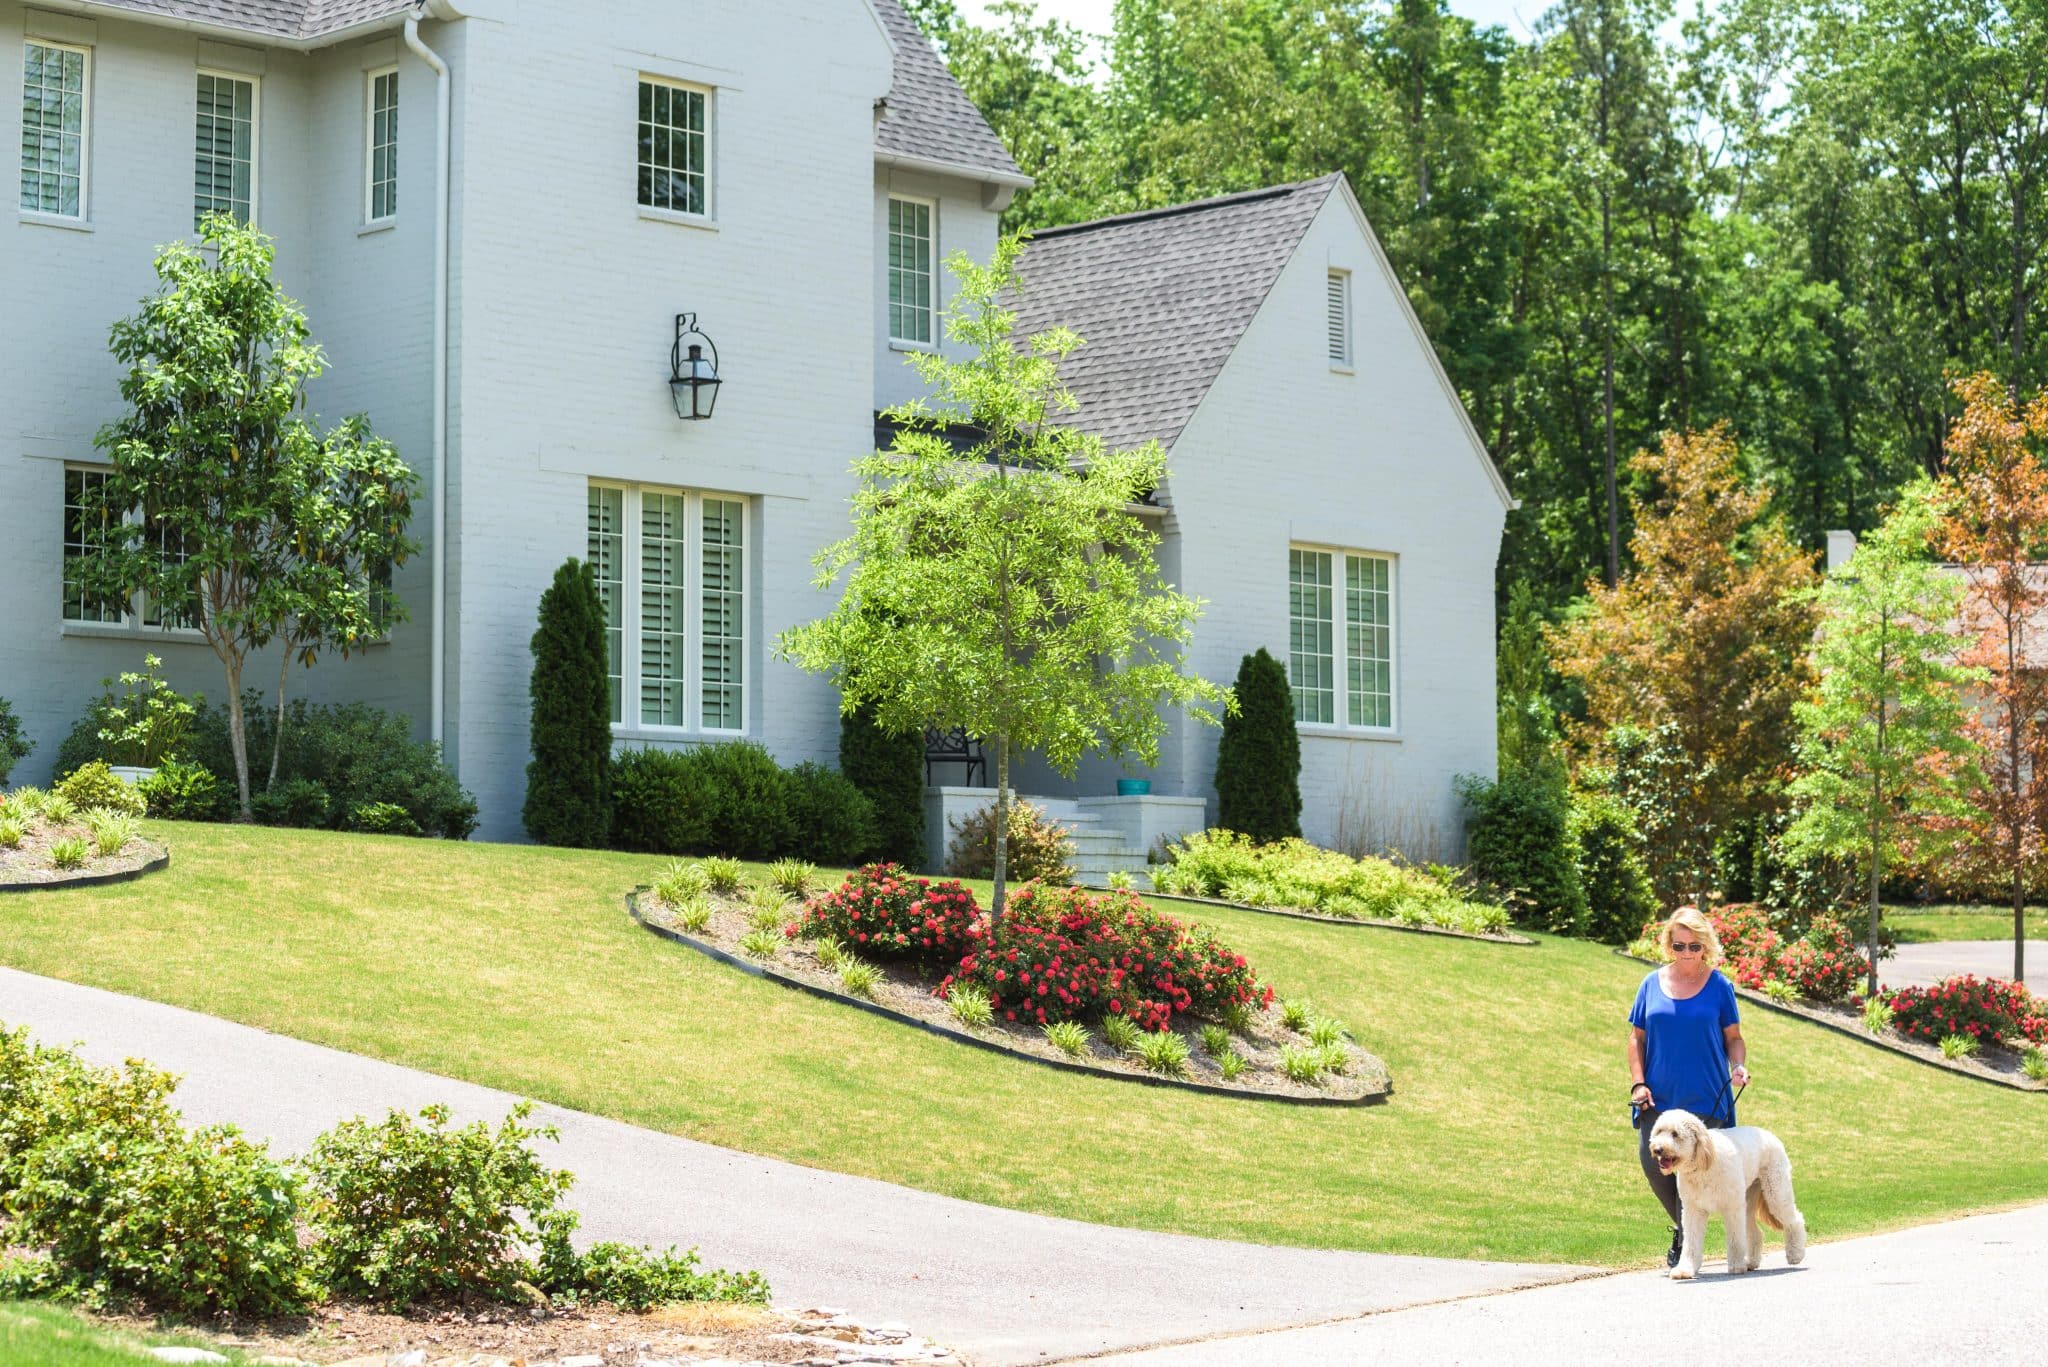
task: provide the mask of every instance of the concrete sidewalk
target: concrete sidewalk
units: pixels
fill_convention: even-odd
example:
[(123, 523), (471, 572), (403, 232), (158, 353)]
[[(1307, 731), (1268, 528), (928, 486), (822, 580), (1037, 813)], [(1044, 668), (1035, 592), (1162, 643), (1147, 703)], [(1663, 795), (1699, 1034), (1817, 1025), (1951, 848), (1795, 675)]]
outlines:
[[(1310, 1323), (1590, 1274), (1584, 1269), (1264, 1247), (1120, 1229), (1000, 1209), (731, 1151), (555, 1107), (538, 1106), (534, 1116), (560, 1128), (562, 1142), (542, 1157), (577, 1174), (572, 1201), (590, 1238), (699, 1246), (709, 1264), (766, 1272), (780, 1305), (836, 1305), (871, 1321), (895, 1319), (992, 1367)], [(462, 1121), (501, 1118), (516, 1097), (126, 996), (0, 968), (0, 1024), (27, 1025), (48, 1044), (80, 1043), (86, 1057), (109, 1063), (136, 1055), (184, 1076), (176, 1098), (191, 1123), (230, 1121), (290, 1152), (338, 1120), (441, 1101)]]
[[(1104, 1367), (1365, 1367), (1371, 1364), (1515, 1364), (1519, 1367), (1639, 1367), (1643, 1363), (1748, 1360), (1816, 1367), (1859, 1367), (1878, 1362), (2013, 1367), (2048, 1363), (2048, 1303), (2038, 1293), (2040, 1266), (2048, 1248), (2048, 1205), (1816, 1246), (1799, 1268), (1784, 1266), (1781, 1246), (1772, 1243), (1758, 1272), (1730, 1278), (1716, 1259), (1695, 1282), (1674, 1283), (1661, 1272), (1637, 1272), (1382, 1314), (1348, 1322), (1097, 1358)], [(1719, 1247), (1718, 1225), (1710, 1233), (1709, 1250)]]

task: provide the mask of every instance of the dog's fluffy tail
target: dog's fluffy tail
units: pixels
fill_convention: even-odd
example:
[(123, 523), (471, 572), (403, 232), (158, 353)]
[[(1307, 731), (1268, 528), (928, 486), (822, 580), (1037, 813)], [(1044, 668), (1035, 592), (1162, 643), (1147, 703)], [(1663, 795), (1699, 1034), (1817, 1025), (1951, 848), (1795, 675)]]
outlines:
[(1758, 1214), (1762, 1223), (1785, 1234), (1785, 1252), (1788, 1265), (1796, 1265), (1803, 1261), (1806, 1250), (1806, 1231), (1803, 1216), (1795, 1204), (1789, 1159), (1781, 1144), (1773, 1137), (1768, 1141), (1759, 1176), (1762, 1198)]

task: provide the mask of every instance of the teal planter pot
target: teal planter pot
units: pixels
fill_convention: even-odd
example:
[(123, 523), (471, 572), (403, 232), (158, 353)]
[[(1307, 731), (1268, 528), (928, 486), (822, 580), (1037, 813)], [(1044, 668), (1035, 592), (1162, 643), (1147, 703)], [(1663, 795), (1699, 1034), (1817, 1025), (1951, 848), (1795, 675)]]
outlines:
[(1150, 795), (1150, 781), (1146, 779), (1123, 778), (1116, 781), (1116, 792), (1118, 796)]

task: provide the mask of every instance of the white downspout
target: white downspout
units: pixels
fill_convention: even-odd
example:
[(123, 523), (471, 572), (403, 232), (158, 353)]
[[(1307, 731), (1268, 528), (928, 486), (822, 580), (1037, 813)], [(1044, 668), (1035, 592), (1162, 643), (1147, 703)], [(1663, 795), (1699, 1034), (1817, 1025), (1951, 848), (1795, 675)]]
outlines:
[(447, 546), (450, 479), (448, 465), (448, 340), (452, 113), (452, 93), (448, 64), (419, 37), (419, 10), (405, 17), (404, 43), (436, 73), (438, 118), (436, 165), (434, 348), (432, 445), (435, 479), (431, 562), (430, 737), (436, 744), (445, 745), (445, 712), (447, 640)]

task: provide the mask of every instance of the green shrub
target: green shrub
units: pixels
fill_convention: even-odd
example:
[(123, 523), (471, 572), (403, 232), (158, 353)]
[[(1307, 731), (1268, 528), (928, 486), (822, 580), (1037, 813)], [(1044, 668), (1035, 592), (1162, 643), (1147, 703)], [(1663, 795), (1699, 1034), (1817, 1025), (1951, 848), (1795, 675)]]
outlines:
[(782, 946), (783, 937), (772, 930), (756, 928), (741, 937), (737, 944), (741, 951), (751, 957), (764, 960), (772, 959)]
[(1223, 1081), (1235, 1081), (1248, 1067), (1248, 1061), (1234, 1051), (1227, 1051), (1216, 1058)]
[(1294, 1081), (1307, 1084), (1317, 1083), (1326, 1065), (1325, 1052), (1320, 1048), (1312, 1046), (1305, 1048), (1288, 1045), (1282, 1048), (1281, 1069), (1285, 1076)]
[[(1008, 838), (1006, 848), (1006, 878), (1017, 883), (1034, 880), (1064, 887), (1073, 883), (1072, 844), (1065, 827), (1046, 817), (1042, 809), (1031, 803), (1013, 798), (1010, 805)], [(948, 853), (947, 874), (957, 878), (992, 878), (994, 870), (995, 803), (952, 822), (954, 834)]]
[(876, 966), (849, 955), (842, 955), (836, 969), (842, 987), (849, 994), (857, 997), (872, 998), (874, 990), (880, 979), (880, 971)]
[(1457, 788), (1471, 810), (1467, 828), (1469, 854), (1474, 874), (1504, 894), (1520, 920), (1544, 930), (1567, 934), (1583, 934), (1587, 921), (1586, 896), (1579, 880), (1566, 791), (1540, 775), (1512, 774), (1492, 783), (1469, 775), (1460, 779)]
[(56, 840), (50, 847), (49, 854), (52, 865), (59, 870), (75, 870), (83, 867), (88, 860), (90, 848), (88, 841), (80, 836)]
[(767, 1305), (770, 1288), (759, 1272), (733, 1273), (720, 1270), (701, 1270), (696, 1250), (679, 1253), (672, 1247), (663, 1253), (610, 1241), (597, 1243), (575, 1257), (573, 1278), (548, 1277), (547, 1291), (573, 1293), (641, 1313), (664, 1304), (697, 1301), (715, 1301)]
[(712, 908), (701, 894), (674, 905), (673, 918), (678, 928), (689, 933), (700, 933), (708, 929), (712, 918)]
[(1151, 1071), (1174, 1077), (1184, 1076), (1190, 1056), (1190, 1050), (1184, 1037), (1172, 1030), (1145, 1033), (1136, 1046), (1136, 1054), (1145, 1067)]
[(611, 770), (611, 842), (619, 849), (669, 854), (702, 853), (709, 847), (705, 815), (710, 805), (701, 773), (688, 762), (684, 751), (648, 748), (625, 751), (614, 759)]
[(318, 1137), (304, 1161), (317, 1268), (332, 1293), (401, 1308), (414, 1302), (463, 1295), (504, 1301), (517, 1297), (517, 1283), (540, 1277), (526, 1250), (553, 1237), (564, 1239), (575, 1218), (558, 1206), (572, 1180), (569, 1172), (545, 1168), (528, 1144), (533, 1138), (557, 1138), (552, 1126), (528, 1127), (529, 1103), (517, 1104), (495, 1132), (481, 1121), (451, 1130), (446, 1106), (421, 1107), (418, 1117), (394, 1110), (381, 1123), (351, 1118)]
[(266, 791), (255, 793), (252, 798), (252, 813), (258, 822), (265, 825), (307, 829), (326, 827), (332, 803), (328, 790), (314, 779), (294, 778)]
[(1952, 1061), (1978, 1054), (1980, 1050), (1980, 1043), (1975, 1037), (1957, 1034), (1942, 1036), (1939, 1042), (1939, 1049), (1944, 1058)]
[(1231, 1049), (1230, 1031), (1222, 1025), (1212, 1023), (1201, 1026), (1200, 1039), (1204, 1053), (1212, 1057), (1220, 1057)]
[(154, 773), (141, 780), (135, 787), (143, 798), (149, 815), (170, 820), (215, 821), (225, 818), (232, 806), (230, 791), (211, 771), (198, 764), (172, 759), (158, 766)]
[[(953, 1015), (963, 1024), (971, 1028), (979, 1028), (989, 1025), (993, 1017), (993, 1006), (989, 994), (969, 984), (956, 983), (947, 988), (946, 999)], [(835, 964), (843, 958), (843, 951), (825, 961)], [(820, 959), (827, 959), (820, 944)]]
[(1505, 910), (1475, 899), (1459, 884), (1454, 870), (1419, 870), (1377, 858), (1355, 859), (1293, 838), (1259, 846), (1247, 836), (1219, 828), (1186, 836), (1165, 846), (1169, 863), (1153, 870), (1154, 887), (1167, 894), (1217, 896), (1254, 905), (1302, 908), (1329, 915), (1427, 925), (1476, 933), (1495, 933), (1506, 927)]
[(818, 871), (815, 865), (800, 859), (783, 859), (777, 861), (770, 867), (769, 877), (773, 886), (789, 896), (799, 898), (808, 896), (816, 882)]
[(23, 738), (20, 722), (7, 698), (0, 698), (0, 786), (4, 786), (13, 766), (33, 750), (33, 743)]
[(85, 820), (96, 851), (101, 857), (111, 857), (119, 854), (139, 832), (139, 824), (135, 817), (121, 812), (115, 812), (102, 808), (94, 808), (85, 812)]
[(707, 840), (716, 852), (751, 860), (768, 860), (791, 851), (794, 832), (791, 817), (791, 779), (763, 746), (753, 741), (735, 740), (700, 747), (689, 753), (688, 762), (702, 771), (710, 804), (705, 820)]
[(1660, 911), (1650, 880), (1640, 837), (1629, 809), (1608, 794), (1580, 792), (1571, 796), (1570, 827), (1577, 854), (1576, 874), (1587, 904), (1586, 935), (1605, 944), (1625, 944)]
[(2048, 1082), (2048, 1056), (2039, 1045), (2029, 1045), (2021, 1051), (2021, 1070), (2027, 1078), (2036, 1082)]
[(348, 829), (364, 833), (418, 836), (423, 833), (410, 813), (400, 804), (385, 802), (359, 802), (350, 809), (345, 824)]
[(1325, 1048), (1340, 1045), (1343, 1040), (1349, 1037), (1350, 1032), (1340, 1020), (1328, 1017), (1317, 1017), (1310, 1022), (1305, 1033), (1311, 1042), (1318, 1047)]
[(1243, 658), (1235, 686), (1239, 712), (1224, 717), (1215, 770), (1219, 825), (1263, 843), (1301, 835), (1300, 744), (1291, 691), (1284, 665), (1263, 648)]
[(789, 847), (810, 860), (829, 865), (858, 865), (876, 845), (876, 814), (868, 797), (840, 772), (815, 762), (803, 762), (788, 771), (787, 793), (791, 834)]
[(1791, 983), (1782, 979), (1772, 978), (1763, 981), (1760, 989), (1765, 996), (1775, 1002), (1788, 1005), (1798, 1001), (1799, 995), (1797, 988)]
[(1110, 1015), (1102, 1018), (1099, 1030), (1104, 1041), (1118, 1054), (1128, 1054), (1137, 1047), (1141, 1032), (1136, 1023), (1124, 1015)]
[(530, 678), (530, 758), (522, 817), (525, 830), (539, 843), (575, 847), (602, 847), (610, 835), (612, 812), (610, 786), (612, 687), (608, 669), (605, 613), (592, 566), (572, 558), (560, 566), (540, 601), (538, 627), (530, 642), (534, 662)]
[(873, 846), (864, 858), (896, 863), (913, 870), (926, 866), (924, 739), (920, 730), (892, 736), (875, 725), (873, 707), (865, 706), (842, 715), (839, 750), (840, 771), (869, 800), (873, 823)]
[(1322, 1066), (1325, 1071), (1341, 1075), (1347, 1070), (1350, 1061), (1348, 1053), (1341, 1041), (1333, 1041), (1312, 1046), (1320, 1052)]
[(78, 819), (78, 811), (75, 805), (67, 798), (57, 793), (48, 793), (39, 802), (39, 813), (44, 820), (53, 825), (61, 826), (70, 824)]
[(1873, 996), (1864, 1002), (1862, 1017), (1865, 1030), (1874, 1035), (1880, 1035), (1891, 1028), (1893, 1023), (1893, 1008), (1880, 996)]
[(699, 866), (703, 873), (708, 887), (712, 890), (725, 895), (736, 895), (743, 885), (744, 871), (739, 860), (722, 856), (703, 859)]
[(652, 884), (655, 894), (663, 901), (673, 907), (701, 897), (708, 890), (709, 882), (702, 868), (698, 865), (678, 860), (671, 863)]
[(50, 796), (46, 791), (33, 785), (22, 785), (4, 796), (8, 812), (24, 819), (43, 816)]
[(1282, 1025), (1288, 1030), (1298, 1033), (1305, 1033), (1313, 1017), (1313, 1005), (1309, 1001), (1297, 999), (1284, 1000), (1280, 1005)]
[(163, 661), (153, 654), (145, 654), (143, 672), (123, 672), (116, 678), (102, 678), (103, 695), (88, 710), (97, 722), (98, 755), (109, 764), (153, 768), (177, 753), (203, 702), (203, 696), (182, 697), (158, 673)]
[(0, 848), (14, 849), (20, 846), (28, 831), (27, 819), (17, 816), (0, 817)]
[(771, 859), (787, 852), (791, 846), (790, 779), (763, 747), (752, 741), (731, 741), (679, 751), (641, 750), (619, 755), (613, 766), (613, 842), (622, 848), (660, 853), (719, 853), (749, 859)]
[(1063, 1053), (1071, 1057), (1078, 1057), (1085, 1052), (1090, 1034), (1079, 1021), (1055, 1021), (1041, 1027), (1045, 1038)]
[(81, 810), (96, 808), (138, 816), (146, 812), (146, 799), (136, 788), (113, 774), (107, 764), (101, 761), (93, 761), (73, 772), (56, 785), (55, 792)]

